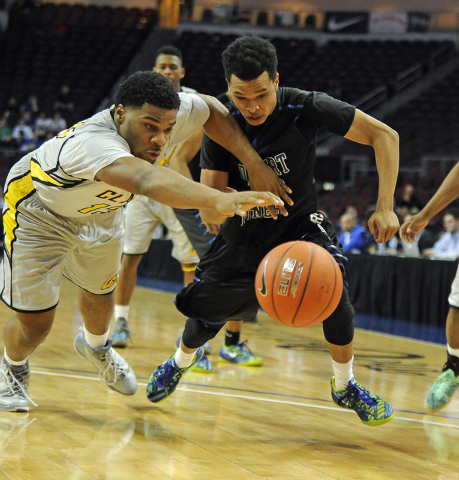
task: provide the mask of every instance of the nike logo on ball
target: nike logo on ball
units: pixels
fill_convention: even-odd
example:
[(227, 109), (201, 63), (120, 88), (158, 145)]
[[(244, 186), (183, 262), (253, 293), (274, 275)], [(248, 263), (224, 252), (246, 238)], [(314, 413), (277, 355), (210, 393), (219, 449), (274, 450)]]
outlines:
[(266, 296), (267, 294), (267, 289), (265, 277), (267, 265), (269, 260), (269, 256), (265, 261), (261, 277), (262, 286), (263, 287), (258, 289), (260, 293), (262, 296)]

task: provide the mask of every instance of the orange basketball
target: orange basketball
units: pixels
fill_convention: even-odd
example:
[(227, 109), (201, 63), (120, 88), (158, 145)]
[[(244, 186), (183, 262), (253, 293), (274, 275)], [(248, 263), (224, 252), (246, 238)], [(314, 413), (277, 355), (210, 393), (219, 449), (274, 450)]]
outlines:
[(327, 250), (313, 243), (302, 241), (292, 241), (280, 245), (271, 250), (264, 258), (258, 268), (255, 281), (256, 295), (262, 309), (275, 320), (287, 326), (299, 327), (312, 326), (328, 318), (336, 308), (341, 298), (343, 287), (343, 278), (338, 264)]

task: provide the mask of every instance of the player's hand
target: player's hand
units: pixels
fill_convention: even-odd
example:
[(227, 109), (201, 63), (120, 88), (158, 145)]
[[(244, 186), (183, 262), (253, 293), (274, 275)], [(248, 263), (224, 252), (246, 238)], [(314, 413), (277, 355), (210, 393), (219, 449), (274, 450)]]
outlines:
[(397, 216), (393, 210), (376, 210), (370, 218), (368, 222), (369, 229), (371, 234), (374, 238), (377, 243), (384, 243), (388, 241), (396, 233), (399, 228), (399, 221)]
[(402, 226), (400, 230), (400, 237), (404, 240), (409, 243), (414, 243), (416, 234), (422, 230), (428, 225), (429, 219), (424, 219), (421, 215), (417, 214), (407, 220)]
[(203, 222), (207, 229), (209, 233), (213, 234), (214, 235), (218, 235), (218, 234), (220, 231), (220, 225), (203, 221)]
[[(283, 180), (279, 178), (273, 170), (265, 164), (261, 162), (251, 165), (251, 170), (248, 171), (249, 179), (249, 184), (252, 191), (265, 191), (273, 193), (284, 200), (289, 206), (293, 205), (293, 202), (287, 193), (292, 193), (292, 190), (287, 186)], [(268, 209), (273, 219), (278, 219), (277, 214), (275, 211), (274, 206), (268, 206)], [(279, 207), (281, 214), (287, 217), (288, 213), (283, 205)]]
[(282, 209), (284, 202), (279, 197), (269, 192), (247, 191), (246, 192), (228, 193), (222, 193), (218, 198), (215, 208), (217, 212), (228, 217), (232, 217), (236, 214), (241, 216), (245, 216), (247, 211), (255, 207), (264, 206), (276, 206)]

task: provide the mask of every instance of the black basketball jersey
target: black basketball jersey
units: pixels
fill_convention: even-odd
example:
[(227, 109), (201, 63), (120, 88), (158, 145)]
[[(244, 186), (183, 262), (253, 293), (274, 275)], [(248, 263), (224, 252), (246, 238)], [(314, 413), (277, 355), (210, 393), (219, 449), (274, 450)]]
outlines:
[[(293, 206), (287, 208), (289, 215), (285, 217), (279, 214), (278, 220), (273, 220), (266, 207), (257, 207), (248, 212), (246, 218), (236, 217), (229, 218), (222, 227), (222, 234), (228, 242), (237, 245), (255, 242), (265, 244), (275, 243), (281, 238), (286, 238), (285, 232), (290, 232), (295, 239), (301, 228), (301, 220), (317, 210), (317, 194), (314, 182), (314, 168), (316, 160), (316, 143), (317, 131), (323, 127), (331, 132), (344, 136), (351, 126), (355, 113), (355, 107), (320, 92), (309, 92), (293, 88), (281, 87), (277, 93), (277, 106), (273, 112), (261, 126), (250, 126), (233, 103), (225, 104), (244, 131), (255, 149), (261, 157), (292, 190), (291, 198), (294, 202)], [(249, 190), (248, 176), (245, 168), (237, 158), (204, 135), (203, 146), (201, 152), (201, 168), (229, 172), (229, 186), (239, 191)]]

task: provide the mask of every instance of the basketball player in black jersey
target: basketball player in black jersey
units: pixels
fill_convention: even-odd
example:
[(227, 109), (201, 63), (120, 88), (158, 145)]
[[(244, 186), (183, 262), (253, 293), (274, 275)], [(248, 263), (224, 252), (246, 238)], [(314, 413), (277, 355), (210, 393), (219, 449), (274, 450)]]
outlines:
[[(398, 134), (386, 125), (348, 104), (334, 99), (323, 93), (280, 87), (276, 51), (268, 40), (248, 36), (237, 39), (223, 52), (223, 63), (232, 103), (226, 105), (262, 158), (291, 189), (294, 204), (288, 208), (290, 214), (273, 220), (266, 208), (253, 208), (244, 219), (225, 217), (201, 210), (201, 217), (207, 222), (221, 225), (219, 234), (197, 268), (197, 280), (183, 289), (176, 297), (177, 308), (188, 317), (182, 339), (181, 347), (152, 374), (147, 389), (147, 396), (152, 403), (162, 400), (174, 391), (181, 377), (200, 356), (203, 343), (214, 337), (227, 321), (247, 318), (259, 309), (254, 288), (255, 273), (260, 262), (267, 252), (281, 243), (300, 239), (318, 244), (331, 252), (341, 269), (345, 285), (347, 285), (345, 268), (347, 263), (332, 224), (325, 215), (317, 211), (317, 197), (313, 176), (316, 159), (316, 133), (321, 126), (354, 142), (370, 145), (374, 148), (379, 175), (379, 188), (376, 210), (369, 220), (369, 228), (377, 243), (387, 242), (400, 227), (393, 209), (393, 198), (398, 170), (399, 154)], [(374, 426), (386, 423), (394, 417), (393, 409), (384, 399), (370, 392), (353, 378), (353, 360), (354, 311), (349, 299), (347, 288), (344, 288), (340, 303), (330, 317), (323, 322), (323, 330), (332, 358), (331, 394), (336, 405), (355, 410), (363, 423)], [(201, 154), (202, 182), (221, 191), (228, 187), (239, 191), (250, 189), (245, 168), (235, 157), (205, 136)]]

